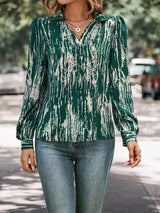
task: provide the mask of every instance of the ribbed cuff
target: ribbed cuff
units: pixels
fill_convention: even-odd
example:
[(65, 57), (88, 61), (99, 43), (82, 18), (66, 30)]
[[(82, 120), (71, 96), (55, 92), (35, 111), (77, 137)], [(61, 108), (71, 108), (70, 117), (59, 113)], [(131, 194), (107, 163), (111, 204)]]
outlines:
[(124, 134), (126, 135), (122, 134), (122, 136), (123, 146), (127, 147), (127, 143), (130, 141), (134, 141), (138, 143), (137, 136), (137, 135), (132, 134), (134, 133), (131, 134), (132, 133), (128, 134)]
[(21, 141), (21, 150), (28, 149), (33, 149), (34, 148), (33, 145), (33, 140), (25, 140)]

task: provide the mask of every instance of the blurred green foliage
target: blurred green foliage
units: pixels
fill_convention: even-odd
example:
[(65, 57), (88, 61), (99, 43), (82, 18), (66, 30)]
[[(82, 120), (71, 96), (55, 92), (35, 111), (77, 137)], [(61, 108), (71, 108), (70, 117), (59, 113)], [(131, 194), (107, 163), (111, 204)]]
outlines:
[(119, 1), (109, 0), (111, 1), (106, 1), (105, 6), (106, 10), (105, 10), (107, 14), (118, 15), (122, 15), (124, 18), (126, 22), (128, 30), (128, 39), (130, 52), (132, 52), (132, 57), (136, 57), (141, 53), (146, 54), (149, 52), (154, 58), (156, 55), (160, 55), (160, 15), (159, 17), (160, 9), (160, 0), (117, 0)]
[[(160, 18), (159, 14), (160, 8), (160, 0), (116, 0), (104, 0), (104, 4), (103, 7), (106, 14), (111, 15), (121, 15), (125, 20), (127, 25), (128, 31), (128, 38), (130, 57), (136, 57), (142, 54), (144, 55), (149, 53), (153, 56), (160, 55)], [(40, 0), (1, 0), (0, 3), (0, 42), (0, 54), (1, 62), (5, 61), (7, 54), (15, 54), (15, 58), (16, 62), (20, 62), (26, 65), (27, 52), (28, 50), (29, 32), (31, 21), (36, 17), (48, 16), (47, 10), (45, 9)]]

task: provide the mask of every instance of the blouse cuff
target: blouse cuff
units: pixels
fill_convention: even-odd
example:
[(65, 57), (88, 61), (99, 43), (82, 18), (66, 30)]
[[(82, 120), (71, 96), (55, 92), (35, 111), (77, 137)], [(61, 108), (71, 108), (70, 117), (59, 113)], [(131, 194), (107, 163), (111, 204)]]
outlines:
[(21, 143), (21, 150), (28, 149), (33, 149), (34, 148), (33, 145), (33, 140), (28, 140), (30, 139), (26, 140), (22, 140)]
[(125, 146), (127, 146), (127, 142), (132, 141), (138, 142), (137, 137), (137, 135), (130, 132), (128, 132), (128, 133), (124, 135), (122, 132), (122, 136), (123, 146), (127, 147)]

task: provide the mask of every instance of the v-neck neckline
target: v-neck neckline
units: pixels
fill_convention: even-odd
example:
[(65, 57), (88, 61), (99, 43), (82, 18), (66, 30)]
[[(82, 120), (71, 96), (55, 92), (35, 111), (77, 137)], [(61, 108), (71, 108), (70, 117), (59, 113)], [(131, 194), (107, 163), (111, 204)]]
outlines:
[(59, 20), (63, 22), (64, 26), (66, 29), (67, 30), (68, 30), (73, 37), (75, 43), (80, 45), (80, 44), (84, 43), (81, 41), (84, 41), (85, 36), (87, 33), (90, 27), (94, 24), (100, 21), (100, 22), (102, 21), (106, 21), (108, 19), (106, 15), (104, 14), (102, 14), (95, 9), (93, 11), (94, 16), (94, 20), (90, 22), (84, 30), (79, 39), (78, 38), (75, 33), (73, 29), (68, 25), (70, 24), (67, 24), (63, 16), (63, 8), (62, 8), (56, 12), (56, 18), (55, 16), (54, 20)]
[(81, 43), (83, 40), (83, 39), (87, 32), (90, 26), (94, 23), (96, 23), (95, 19), (89, 23), (84, 30), (81, 35), (80, 38), (77, 37), (75, 32), (74, 31), (69, 25), (68, 23), (67, 25), (67, 23), (64, 19), (64, 23), (69, 31), (70, 31), (74, 38), (74, 39), (77, 43)]

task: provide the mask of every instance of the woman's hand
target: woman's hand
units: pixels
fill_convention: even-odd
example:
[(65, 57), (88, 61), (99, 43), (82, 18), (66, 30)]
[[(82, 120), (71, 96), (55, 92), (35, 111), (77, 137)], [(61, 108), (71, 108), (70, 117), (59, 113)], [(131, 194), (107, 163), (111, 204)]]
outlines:
[(131, 141), (127, 142), (127, 147), (129, 151), (129, 159), (130, 160), (126, 161), (125, 165), (133, 165), (131, 166), (132, 168), (136, 166), (140, 163), (141, 159), (141, 150), (137, 142), (135, 141)]
[[(35, 164), (34, 149), (23, 149), (25, 150), (21, 150), (21, 155), (20, 159), (22, 166), (25, 171), (31, 172), (35, 172), (35, 168), (37, 167)], [(30, 158), (30, 162), (29, 164), (29, 160)]]

